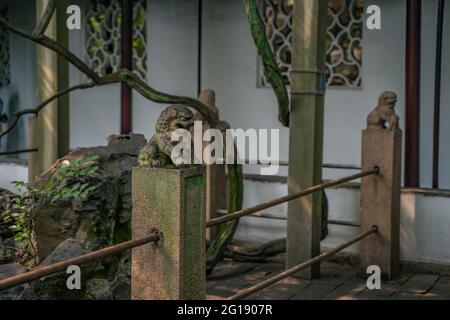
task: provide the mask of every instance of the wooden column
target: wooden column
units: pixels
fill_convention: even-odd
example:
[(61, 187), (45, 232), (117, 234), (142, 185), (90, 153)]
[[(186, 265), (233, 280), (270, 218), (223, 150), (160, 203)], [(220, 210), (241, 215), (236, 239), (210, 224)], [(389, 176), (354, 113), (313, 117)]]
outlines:
[(443, 0), (438, 0), (438, 17), (436, 37), (436, 51), (435, 74), (434, 113), (434, 123), (433, 146), (433, 171), (432, 186), (435, 190), (439, 188), (440, 150), (440, 138), (441, 104), (441, 93), (442, 71), (443, 40), (443, 36), (445, 1)]
[[(31, 165), (36, 171), (29, 175), (32, 181), (36, 175), (45, 171), (54, 163), (56, 159), (68, 153), (69, 149), (69, 96), (65, 96), (54, 101), (45, 107), (39, 114), (33, 131), (31, 134), (36, 136), (32, 139), (38, 142), (38, 153), (31, 159), (36, 162)], [(38, 101), (42, 101), (69, 86), (69, 78), (68, 63), (49, 50), (41, 46), (37, 46), (37, 91)], [(58, 1), (58, 5), (55, 13), (47, 28), (46, 35), (56, 40), (62, 45), (68, 47), (68, 31), (66, 25), (66, 10), (68, 3), (66, 0)], [(41, 18), (49, 0), (37, 0), (36, 4), (37, 20)]]
[(406, 187), (420, 187), (420, 90), (421, 68), (421, 0), (407, 0), (406, 55), (406, 77), (405, 96), (406, 110), (405, 133), (405, 166), (405, 176), (404, 183)]
[(132, 250), (132, 273), (131, 277), (132, 299), (143, 300), (164, 300), (205, 299), (205, 269), (206, 265), (205, 256), (205, 212), (204, 197), (205, 187), (204, 168), (200, 166), (183, 169), (134, 168), (132, 176), (132, 198), (133, 203), (132, 224), (132, 239), (138, 239), (144, 237), (156, 229), (162, 233), (164, 239), (161, 245), (150, 244), (136, 248)]
[[(289, 156), (289, 175), (288, 179), (289, 193), (295, 193), (322, 182), (324, 102), (322, 92), (320, 70), (323, 70), (325, 62), (325, 45), (327, 0), (295, 0), (293, 12), (293, 47), (291, 83), (291, 102)], [(292, 201), (288, 203), (287, 242), (287, 268), (292, 267), (313, 257), (320, 254), (322, 194), (319, 192), (307, 197)], [(317, 264), (299, 273), (300, 277), (308, 279), (319, 276), (321, 265)]]
[[(133, 34), (133, 0), (121, 0), (122, 8), (122, 14), (121, 37), (121, 68), (131, 70), (133, 69), (133, 50), (132, 46)], [(132, 132), (132, 89), (125, 83), (121, 83), (121, 134), (128, 134)]]

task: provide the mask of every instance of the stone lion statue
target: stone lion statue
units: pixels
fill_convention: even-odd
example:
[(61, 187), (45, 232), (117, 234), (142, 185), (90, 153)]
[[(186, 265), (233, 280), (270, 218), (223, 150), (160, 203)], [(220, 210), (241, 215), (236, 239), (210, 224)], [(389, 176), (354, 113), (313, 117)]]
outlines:
[(193, 127), (194, 121), (194, 116), (191, 110), (186, 105), (173, 105), (166, 108), (161, 114), (156, 123), (156, 132), (147, 144), (141, 150), (138, 156), (138, 163), (140, 166), (153, 167), (162, 167), (174, 165), (171, 159), (171, 154), (173, 149), (179, 142), (171, 140), (173, 132), (178, 129), (185, 129), (189, 131)]
[(372, 112), (368, 115), (367, 122), (368, 128), (379, 128), (392, 130), (398, 127), (399, 117), (395, 113), (395, 108), (397, 100), (397, 96), (396, 93), (390, 91), (386, 91), (379, 96), (378, 104)]

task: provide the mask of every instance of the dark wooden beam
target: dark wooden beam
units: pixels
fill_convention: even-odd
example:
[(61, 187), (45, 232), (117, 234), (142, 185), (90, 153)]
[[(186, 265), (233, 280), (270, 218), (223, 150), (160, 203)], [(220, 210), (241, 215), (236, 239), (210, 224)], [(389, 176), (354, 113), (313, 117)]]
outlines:
[(433, 152), (433, 178), (432, 185), (434, 189), (439, 189), (439, 167), (440, 145), (440, 122), (441, 88), (442, 60), (443, 34), (444, 12), (444, 0), (439, 0), (438, 5), (438, 13), (436, 45), (436, 55), (435, 78), (434, 122)]
[(420, 105), (421, 51), (421, 16), (422, 0), (407, 0), (407, 15), (406, 38), (406, 82), (405, 87), (406, 109), (405, 136), (405, 176), (404, 183), (406, 187), (420, 187)]
[[(122, 0), (122, 13), (121, 36), (121, 68), (132, 70), (132, 50), (133, 28), (133, 0)], [(126, 83), (121, 83), (121, 134), (127, 134), (132, 132), (132, 90)]]
[(197, 93), (199, 96), (202, 90), (202, 44), (203, 14), (203, 4), (202, 0), (198, 0), (197, 3), (197, 8), (198, 30), (198, 43), (197, 64)]

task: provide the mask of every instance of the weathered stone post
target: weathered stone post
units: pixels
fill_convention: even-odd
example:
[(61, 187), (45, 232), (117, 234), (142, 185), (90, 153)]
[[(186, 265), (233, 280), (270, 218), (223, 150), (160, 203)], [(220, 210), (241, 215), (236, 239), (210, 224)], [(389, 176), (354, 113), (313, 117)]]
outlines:
[(164, 240), (159, 244), (150, 244), (135, 248), (132, 252), (132, 299), (146, 300), (167, 299), (173, 300), (184, 299), (205, 299), (205, 210), (204, 199), (205, 187), (204, 168), (200, 166), (178, 169), (168, 169), (137, 167), (133, 169), (132, 180), (132, 198), (133, 202), (132, 223), (132, 238), (136, 239), (144, 237), (155, 230), (162, 232)]
[[(362, 132), (362, 170), (370, 170), (377, 166), (380, 170), (380, 174), (366, 177), (362, 179), (361, 188), (361, 230), (364, 231), (377, 224), (379, 229), (378, 233), (363, 240), (360, 247), (361, 272), (365, 275), (368, 266), (375, 265), (380, 267), (383, 278), (389, 279), (397, 276), (399, 272), (399, 244), (400, 222), (400, 197), (401, 177), (402, 133), (398, 126), (398, 118), (395, 113), (396, 94), (391, 92), (385, 92), (380, 97), (378, 106), (370, 114), (368, 118), (368, 127)], [(390, 124), (386, 128), (386, 123)]]
[[(325, 46), (326, 34), (327, 0), (295, 0), (293, 7), (293, 30), (291, 86), (291, 106), (289, 132), (289, 166), (288, 189), (290, 194), (297, 193), (310, 187), (322, 183), (323, 146), (324, 100), (323, 76), (322, 71), (325, 65), (326, 50)], [(320, 254), (322, 203), (322, 192), (317, 192), (312, 195), (291, 201), (288, 204), (286, 267), (291, 268)], [(299, 272), (297, 276), (307, 280), (320, 276), (320, 264), (316, 264)]]
[[(225, 164), (211, 164), (206, 166), (206, 215), (208, 220), (218, 217), (217, 211), (220, 209), (224, 209), (227, 207), (226, 182)], [(220, 129), (223, 133), (229, 126), (229, 124), (220, 120), (219, 110), (216, 104), (215, 92), (211, 89), (204, 89), (199, 96), (199, 100), (208, 107), (218, 124), (214, 129)], [(211, 128), (208, 122), (199, 112), (194, 113), (195, 120), (202, 121), (203, 127), (203, 134), (209, 129)], [(216, 237), (218, 229), (217, 227), (207, 228), (206, 235), (207, 240), (212, 240)], [(210, 141), (204, 141), (203, 150), (209, 145)]]

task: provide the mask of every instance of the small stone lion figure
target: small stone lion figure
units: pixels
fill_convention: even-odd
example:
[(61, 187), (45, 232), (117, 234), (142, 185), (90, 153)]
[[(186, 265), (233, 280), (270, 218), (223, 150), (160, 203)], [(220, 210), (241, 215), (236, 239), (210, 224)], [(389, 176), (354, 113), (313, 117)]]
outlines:
[(147, 144), (141, 150), (138, 156), (138, 165), (146, 167), (169, 167), (174, 165), (171, 159), (171, 154), (173, 149), (179, 142), (171, 140), (172, 132), (178, 129), (185, 129), (189, 131), (193, 126), (194, 122), (192, 111), (185, 105), (173, 105), (166, 108), (161, 114), (156, 123), (156, 132)]
[[(398, 127), (399, 123), (399, 117), (395, 113), (395, 108), (397, 100), (397, 96), (395, 92), (386, 91), (379, 96), (378, 104), (374, 110), (368, 115), (367, 122), (368, 128), (379, 128), (392, 130)], [(390, 126), (385, 126), (387, 122)]]

